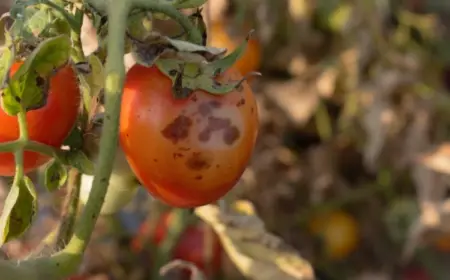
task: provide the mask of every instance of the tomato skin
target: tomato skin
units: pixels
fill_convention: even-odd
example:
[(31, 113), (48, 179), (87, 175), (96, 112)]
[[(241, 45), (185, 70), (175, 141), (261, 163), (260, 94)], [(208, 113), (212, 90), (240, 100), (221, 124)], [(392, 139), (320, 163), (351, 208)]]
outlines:
[[(213, 22), (209, 28), (209, 33), (208, 45), (219, 48), (226, 48), (228, 53), (230, 53), (236, 49), (239, 45), (243, 43), (245, 37), (240, 38), (231, 36), (226, 29), (226, 24), (219, 22)], [(258, 71), (261, 63), (261, 46), (258, 40), (253, 37), (251, 37), (247, 44), (246, 48), (241, 57), (235, 62), (234, 66), (240, 71), (243, 76), (250, 72)]]
[[(50, 88), (46, 105), (39, 109), (30, 111), (26, 113), (28, 128), (29, 139), (40, 143), (59, 148), (72, 129), (76, 121), (78, 115), (80, 103), (80, 94), (76, 76), (71, 66), (65, 66), (56, 73), (50, 80)], [(0, 143), (17, 140), (19, 136), (19, 127), (17, 117), (10, 116), (0, 109), (0, 122), (1, 126), (0, 135)], [(24, 151), (24, 168), (26, 173), (31, 171), (48, 162), (51, 158), (41, 154), (29, 151)], [(0, 176), (13, 176), (15, 173), (15, 165), (13, 153), (0, 153)], [(22, 63), (17, 61), (11, 68), (11, 76), (17, 71)]]
[[(172, 259), (179, 259), (190, 262), (197, 266), (202, 272), (211, 277), (214, 276), (207, 273), (207, 263), (205, 263), (205, 247), (204, 241), (206, 237), (205, 227), (203, 221), (189, 226), (185, 229), (174, 248), (173, 247)], [(166, 237), (171, 216), (171, 212), (164, 212), (161, 216), (155, 228), (152, 240), (153, 244), (158, 245), (162, 243)], [(211, 273), (216, 274), (221, 269), (222, 257), (222, 249), (220, 241), (217, 235), (212, 231), (211, 266)], [(148, 228), (145, 222), (141, 227), (138, 235), (144, 235), (148, 234)], [(140, 248), (139, 240), (135, 239), (132, 245), (134, 250), (139, 250)], [(190, 271), (184, 271), (183, 276), (190, 276)]]
[[(193, 92), (189, 98), (181, 100), (173, 98), (171, 80), (167, 77), (155, 66), (148, 68), (140, 65), (136, 65), (128, 72), (123, 95), (120, 122), (120, 143), (130, 165), (139, 180), (153, 196), (174, 207), (196, 207), (216, 201), (234, 186), (244, 171), (252, 155), (258, 131), (258, 115), (256, 101), (251, 90), (245, 81), (241, 88), (222, 96), (215, 96), (199, 90)], [(241, 76), (237, 71), (230, 69), (218, 78), (219, 83), (229, 80), (240, 80)]]
[(310, 228), (313, 234), (319, 236), (322, 240), (325, 253), (328, 258), (338, 260), (346, 257), (357, 248), (359, 237), (359, 229), (357, 223), (353, 217), (342, 211), (335, 211), (330, 213), (320, 214), (313, 219)]

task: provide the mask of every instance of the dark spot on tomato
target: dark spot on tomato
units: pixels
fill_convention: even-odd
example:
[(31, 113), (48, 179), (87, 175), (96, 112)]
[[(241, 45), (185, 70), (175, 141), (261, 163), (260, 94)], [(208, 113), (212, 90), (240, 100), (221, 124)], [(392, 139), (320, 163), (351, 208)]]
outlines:
[(186, 162), (186, 166), (190, 169), (195, 170), (202, 170), (207, 169), (211, 167), (211, 159), (203, 154), (199, 152), (194, 152), (188, 159)]
[(206, 128), (204, 130), (200, 132), (198, 136), (198, 140), (202, 142), (206, 142), (210, 140), (212, 131), (210, 129)]
[(201, 104), (200, 104), (198, 108), (198, 112), (203, 116), (207, 116), (211, 115), (212, 111), (212, 110), (211, 106), (207, 103), (203, 103)]
[(209, 102), (209, 105), (213, 108), (218, 108), (222, 107), (222, 103), (216, 100), (213, 100)]
[(198, 97), (195, 95), (194, 94), (191, 98), (191, 99), (193, 102), (197, 102), (198, 101)]
[(216, 168), (220, 168), (220, 165), (218, 164), (217, 163)]
[(254, 113), (254, 107), (251, 107), (251, 113)]
[(240, 99), (236, 105), (238, 107), (240, 107), (246, 104), (244, 103), (246, 102), (244, 98)]
[(199, 175), (194, 178), (197, 180), (202, 180), (203, 178), (203, 176)]
[(184, 157), (185, 156), (181, 153), (173, 153), (173, 158), (175, 159)]
[(240, 132), (238, 128), (235, 126), (230, 126), (224, 131), (223, 138), (224, 142), (228, 145), (232, 145), (239, 137), (240, 136)]
[(178, 150), (183, 151), (189, 151), (192, 149), (188, 147), (179, 147)]
[(157, 159), (153, 159), (153, 160), (156, 164), (158, 161)]
[(186, 139), (188, 137), (190, 128), (192, 125), (192, 120), (188, 117), (181, 115), (179, 116), (173, 120), (173, 122), (166, 126), (162, 132), (162, 135), (166, 138), (172, 141), (173, 144), (175, 144), (182, 140)]

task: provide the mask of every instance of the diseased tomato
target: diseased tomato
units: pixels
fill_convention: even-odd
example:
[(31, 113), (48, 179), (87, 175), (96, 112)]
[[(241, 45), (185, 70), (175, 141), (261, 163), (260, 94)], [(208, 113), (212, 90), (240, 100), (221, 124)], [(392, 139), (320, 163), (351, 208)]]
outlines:
[[(207, 232), (203, 222), (200, 222), (195, 224), (188, 226), (173, 249), (172, 259), (179, 259), (193, 263), (207, 276), (211, 277), (221, 269), (222, 255), (222, 249), (220, 241), (217, 235), (212, 231), (212, 248), (206, 248), (211, 250), (211, 254), (210, 263), (207, 262), (205, 246), (205, 240)], [(165, 236), (166, 237), (171, 216), (171, 212), (167, 212), (162, 214), (155, 229), (153, 236), (153, 244), (157, 245), (164, 241)], [(144, 223), (139, 230), (138, 237), (141, 235), (148, 235), (148, 228), (146, 223)], [(141, 246), (137, 237), (132, 244), (134, 250), (140, 250)], [(190, 272), (186, 270), (183, 274), (185, 276), (189, 276)]]
[[(80, 103), (80, 95), (75, 73), (70, 66), (66, 66), (58, 71), (51, 79), (47, 101), (46, 105), (42, 108), (30, 111), (26, 113), (28, 128), (29, 139), (38, 142), (55, 147), (60, 147), (63, 142), (70, 132), (76, 121)], [(19, 136), (19, 129), (17, 117), (10, 116), (0, 109), (0, 143), (17, 140)], [(51, 158), (41, 154), (29, 151), (24, 151), (24, 168), (26, 173), (31, 171), (48, 162)], [(13, 153), (0, 153), (0, 176), (13, 176), (15, 173), (15, 165)], [(18, 62), (13, 65), (11, 72), (11, 76), (17, 71), (22, 63)]]
[[(246, 167), (252, 154), (258, 131), (258, 114), (256, 101), (248, 84), (244, 82), (240, 88), (222, 96), (216, 96), (200, 90), (194, 91), (188, 99), (175, 99), (172, 94), (172, 82), (155, 66), (149, 68), (136, 64), (127, 74), (122, 103), (120, 123), (120, 143), (130, 165), (137, 177), (153, 196), (175, 207), (194, 207), (214, 202), (224, 195), (236, 184)], [(241, 75), (236, 71), (231, 69), (218, 77), (218, 81), (241, 80)]]
[[(245, 36), (236, 37), (231, 35), (228, 31), (226, 27), (227, 25), (221, 22), (215, 22), (210, 25), (209, 30), (208, 45), (219, 48), (226, 48), (229, 53), (235, 50), (244, 40)], [(234, 66), (244, 75), (250, 72), (254, 71), (258, 71), (261, 61), (261, 46), (258, 40), (253, 37), (249, 41), (247, 45), (246, 49), (240, 58), (236, 62)]]
[(320, 214), (313, 219), (310, 225), (311, 232), (321, 238), (324, 251), (327, 257), (331, 259), (343, 259), (356, 249), (359, 241), (359, 229), (357, 223), (353, 217), (342, 211), (333, 211), (335, 212), (324, 213)]

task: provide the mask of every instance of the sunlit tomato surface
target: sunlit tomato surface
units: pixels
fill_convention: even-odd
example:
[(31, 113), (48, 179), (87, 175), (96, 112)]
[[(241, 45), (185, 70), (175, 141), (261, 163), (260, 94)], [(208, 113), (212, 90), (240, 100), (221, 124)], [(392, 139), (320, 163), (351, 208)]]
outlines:
[[(41, 143), (56, 147), (60, 147), (63, 142), (70, 132), (73, 127), (77, 117), (80, 101), (80, 94), (75, 73), (69, 65), (60, 70), (51, 78), (49, 91), (46, 105), (39, 109), (30, 111), (26, 113), (28, 129), (29, 139)], [(0, 109), (0, 143), (15, 140), (19, 137), (19, 128), (17, 118), (7, 115), (4, 111)], [(49, 157), (34, 152), (26, 151), (24, 154), (24, 164), (25, 172), (29, 172), (49, 161)], [(14, 157), (12, 153), (0, 153), (0, 176), (13, 176), (15, 172), (15, 168)], [(14, 64), (11, 70), (12, 75), (19, 69), (21, 62)]]
[[(211, 248), (205, 247), (205, 241), (208, 233), (203, 223), (198, 223), (194, 225), (188, 226), (173, 249), (172, 259), (180, 259), (194, 264), (207, 276), (212, 277), (220, 271), (222, 258), (222, 249), (220, 241), (217, 235), (212, 230)], [(153, 237), (153, 244), (157, 245), (164, 241), (165, 236), (166, 237), (171, 216), (169, 211), (160, 216), (161, 217), (155, 229)], [(148, 234), (148, 228), (145, 222), (141, 227), (138, 236)], [(141, 249), (141, 245), (137, 237), (133, 242), (133, 249), (137, 250)], [(184, 271), (183, 276), (189, 276), (189, 271)], [(212, 255), (207, 255), (209, 253)]]
[(325, 213), (320, 214), (313, 219), (310, 226), (312, 233), (319, 237), (320, 237), (324, 251), (327, 257), (331, 259), (342, 259), (346, 257), (356, 249), (359, 241), (359, 230), (358, 225), (355, 219), (347, 213), (340, 211), (333, 212)]
[[(211, 24), (208, 34), (208, 45), (219, 48), (226, 48), (229, 53), (233, 51), (243, 43), (245, 36), (241, 37), (235, 37), (230, 35), (225, 27), (226, 25), (221, 22), (216, 22)], [(261, 46), (258, 40), (252, 36), (249, 41), (247, 45), (246, 49), (240, 58), (236, 62), (234, 66), (244, 75), (250, 72), (259, 70), (261, 59)]]
[[(148, 68), (136, 64), (128, 73), (123, 95), (120, 124), (120, 142), (130, 165), (137, 177), (153, 196), (175, 207), (195, 207), (216, 201), (234, 186), (244, 171), (250, 159), (257, 136), (258, 124), (258, 114), (256, 101), (251, 90), (245, 81), (240, 88), (222, 96), (214, 96), (203, 91), (194, 91), (189, 98), (181, 100), (173, 98), (171, 80), (163, 74), (156, 66)], [(230, 80), (240, 80), (241, 76), (237, 71), (230, 69), (218, 78), (219, 83)]]

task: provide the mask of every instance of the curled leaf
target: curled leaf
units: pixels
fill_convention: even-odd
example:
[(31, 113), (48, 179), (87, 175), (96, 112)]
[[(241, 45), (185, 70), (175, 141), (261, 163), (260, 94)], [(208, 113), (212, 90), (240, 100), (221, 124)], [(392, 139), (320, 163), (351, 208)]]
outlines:
[(13, 239), (20, 237), (30, 226), (37, 211), (37, 203), (36, 194), (33, 183), (28, 177), (25, 177), (16, 184), (13, 184), (7, 197), (0, 220), (0, 231), (1, 235), (0, 242), (0, 246)]
[(69, 37), (65, 35), (61, 35), (44, 41), (37, 47), (19, 68), (10, 80), (7, 87), (3, 90), (2, 101), (3, 110), (10, 115), (16, 115), (22, 108), (26, 110), (31, 110), (40, 108), (46, 104), (46, 94), (48, 93), (49, 81), (52, 74), (67, 63), (70, 55), (71, 42)]
[(47, 189), (51, 192), (58, 189), (59, 188), (64, 185), (67, 179), (68, 175), (67, 168), (58, 160), (54, 160), (49, 164), (48, 164), (45, 170), (44, 177), (44, 182)]
[(211, 226), (218, 235), (227, 254), (241, 272), (250, 279), (261, 280), (286, 279), (287, 280), (314, 280), (314, 273), (310, 264), (278, 237), (266, 231), (263, 221), (257, 216), (253, 205), (248, 201), (241, 201), (236, 202), (231, 212), (226, 211), (214, 205), (207, 205), (196, 208), (195, 211), (196, 215)]
[(221, 48), (209, 47), (198, 45), (182, 40), (172, 39), (157, 32), (153, 31), (143, 40), (132, 39), (132, 53), (137, 63), (141, 64), (148, 67), (154, 64), (154, 63), (159, 57), (164, 58), (177, 58), (183, 60), (183, 61), (196, 62), (200, 63), (206, 61), (212, 61), (221, 57), (226, 53), (226, 49)]

